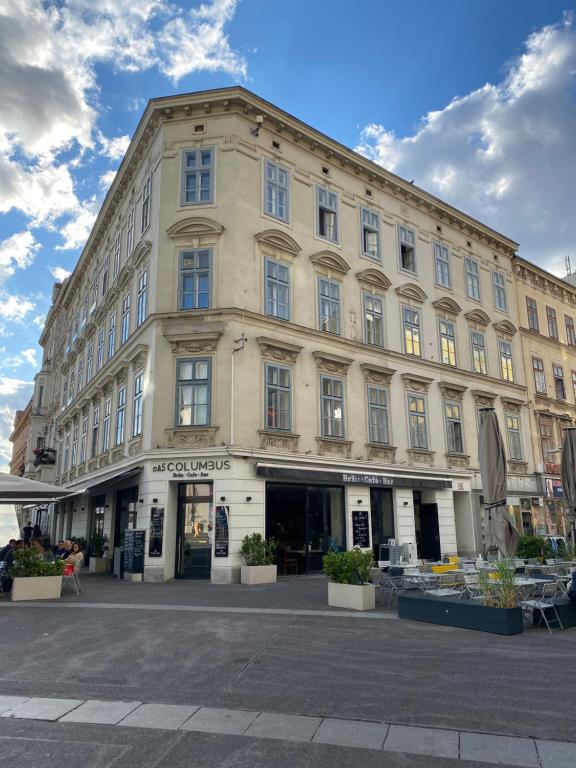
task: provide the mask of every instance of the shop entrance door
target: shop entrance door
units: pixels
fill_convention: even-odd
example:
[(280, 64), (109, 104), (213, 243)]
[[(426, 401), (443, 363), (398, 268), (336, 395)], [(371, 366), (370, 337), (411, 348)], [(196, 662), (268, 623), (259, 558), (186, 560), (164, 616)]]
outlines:
[(138, 486), (120, 490), (116, 495), (116, 506), (114, 532), (114, 547), (118, 547), (124, 545), (124, 538), (126, 529), (132, 529), (136, 528), (137, 522), (137, 512)]
[(438, 506), (435, 502), (431, 504), (420, 504), (420, 530), (421, 534), (420, 551), (420, 555), (421, 559), (439, 561), (441, 558), (441, 553), (438, 514)]
[(213, 518), (213, 510), (212, 483), (194, 484), (180, 484), (178, 491), (177, 527), (176, 544), (176, 563), (175, 578), (210, 579)]

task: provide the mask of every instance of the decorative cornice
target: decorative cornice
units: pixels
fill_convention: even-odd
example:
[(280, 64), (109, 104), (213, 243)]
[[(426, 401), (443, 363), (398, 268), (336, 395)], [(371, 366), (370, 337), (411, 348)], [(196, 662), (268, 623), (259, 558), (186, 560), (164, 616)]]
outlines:
[(381, 291), (386, 291), (391, 286), (391, 282), (383, 272), (373, 268), (367, 268), (356, 273), (356, 278), (360, 284), (364, 284), (374, 289)]
[(302, 251), (301, 246), (289, 234), (277, 229), (268, 229), (255, 235), (255, 239), (258, 244), (269, 248), (278, 251), (296, 256)]
[(295, 363), (297, 355), (301, 352), (302, 346), (295, 345), (279, 340), (266, 337), (257, 337), (256, 341), (259, 345), (262, 356), (279, 362)]
[(350, 358), (335, 355), (322, 351), (313, 351), (312, 354), (316, 361), (316, 364), (319, 371), (346, 376), (349, 365), (354, 361)]
[(322, 267), (334, 272), (337, 272), (344, 275), (350, 270), (350, 267), (344, 258), (337, 253), (331, 251), (325, 250), (311, 255), (310, 258), (311, 262), (316, 266)]
[(430, 384), (433, 384), (433, 379), (415, 374), (407, 373), (402, 373), (401, 377), (404, 383), (405, 389), (418, 392), (428, 392)]
[(490, 318), (482, 309), (474, 309), (465, 313), (464, 316), (469, 322), (484, 326), (488, 326), (490, 322)]
[(451, 400), (462, 401), (467, 388), (467, 386), (441, 381), (438, 384), (442, 397)]
[(496, 394), (488, 392), (481, 390), (472, 390), (472, 393), (474, 400), (475, 405), (481, 407), (493, 407), (495, 402)]
[(500, 400), (505, 410), (509, 412), (519, 413), (523, 405), (525, 405), (524, 401), (519, 399), (501, 395)]
[(462, 311), (460, 306), (455, 300), (448, 296), (444, 296), (436, 300), (432, 303), (435, 309), (452, 315), (458, 315)]
[(517, 328), (508, 320), (503, 320), (491, 323), (496, 331), (508, 335), (515, 335), (517, 332)]
[(427, 295), (416, 283), (407, 283), (401, 286), (400, 286), (395, 289), (396, 294), (402, 298), (422, 303), (427, 299)]
[(384, 367), (369, 363), (361, 363), (360, 366), (363, 372), (365, 380), (369, 382), (380, 383), (380, 384), (389, 385), (392, 377), (397, 370), (385, 367)]
[(176, 222), (165, 231), (172, 240), (185, 240), (203, 237), (219, 237), (224, 231), (224, 227), (217, 222), (209, 218), (204, 217), (190, 216)]
[(131, 256), (130, 255), (129, 263), (136, 268), (138, 267), (151, 252), (152, 247), (152, 243), (147, 240), (141, 240), (136, 246)]

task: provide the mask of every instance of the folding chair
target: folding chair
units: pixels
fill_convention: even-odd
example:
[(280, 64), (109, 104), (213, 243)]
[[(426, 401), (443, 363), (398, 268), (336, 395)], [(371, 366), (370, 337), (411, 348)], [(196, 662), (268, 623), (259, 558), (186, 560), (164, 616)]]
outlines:
[(9, 577), (5, 561), (0, 561), (0, 593), (4, 593), (8, 591), (5, 587), (5, 582)]
[(81, 590), (80, 589), (79, 578), (78, 574), (74, 565), (69, 563), (65, 565), (63, 574), (62, 589), (63, 591), (67, 586), (74, 590), (77, 595), (79, 595)]
[(522, 601), (521, 606), (524, 618), (529, 623), (533, 623), (534, 610), (539, 610), (539, 617), (537, 626), (545, 625), (551, 635), (553, 630), (564, 630), (564, 628), (553, 600), (554, 595), (556, 594), (557, 586), (555, 582), (548, 584), (543, 585), (541, 597)]

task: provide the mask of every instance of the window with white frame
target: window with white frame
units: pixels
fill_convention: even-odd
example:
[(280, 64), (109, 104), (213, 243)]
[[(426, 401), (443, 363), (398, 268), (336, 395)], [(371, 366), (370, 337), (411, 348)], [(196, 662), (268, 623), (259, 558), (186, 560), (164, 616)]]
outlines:
[(122, 232), (118, 231), (113, 244), (113, 278), (116, 278), (118, 274), (120, 269), (121, 247), (121, 233)]
[(438, 286), (449, 288), (451, 287), (450, 262), (448, 248), (443, 244), (436, 242), (434, 246), (435, 281)]
[(291, 431), (291, 369), (287, 367), (273, 364), (265, 364), (265, 405), (266, 409), (265, 420), (266, 429)]
[(403, 307), (402, 311), (404, 350), (406, 354), (421, 357), (421, 352), (420, 314), (419, 310), (408, 307)]
[(464, 454), (463, 422), (462, 417), (462, 405), (458, 402), (444, 401), (444, 413), (446, 429), (447, 445), (448, 453)]
[(368, 401), (368, 411), (369, 441), (372, 443), (377, 443), (390, 444), (388, 404), (388, 391), (385, 387), (373, 385), (369, 385), (367, 389)]
[(60, 436), (57, 441), (57, 446), (56, 469), (56, 475), (58, 475), (64, 471), (62, 466), (63, 464), (63, 440)]
[(504, 273), (495, 271), (492, 273), (493, 279), (494, 300), (496, 308), (503, 311), (507, 311), (506, 277)]
[(151, 173), (146, 179), (143, 185), (142, 198), (141, 223), (141, 232), (144, 233), (150, 224), (151, 200)]
[(87, 323), (88, 316), (89, 310), (89, 305), (88, 294), (86, 294), (83, 300), (80, 330), (82, 331), (85, 327)]
[(542, 453), (543, 461), (545, 462), (549, 462), (553, 453), (554, 444), (553, 431), (553, 423), (550, 419), (539, 418), (539, 433)]
[(571, 377), (573, 389), (573, 393), (576, 401), (576, 371), (572, 369), (571, 373)]
[(64, 382), (63, 387), (62, 402), (61, 409), (63, 410), (67, 407), (68, 403), (68, 379), (65, 379)]
[(471, 330), (470, 334), (472, 353), (472, 365), (475, 373), (483, 375), (487, 375), (487, 363), (485, 339), (484, 333), (476, 330)]
[(77, 372), (77, 394), (82, 390), (83, 384), (84, 362), (84, 358), (82, 354), (78, 357)]
[(408, 399), (409, 435), (410, 443), (410, 448), (417, 449), (428, 450), (428, 445), (427, 406), (425, 397), (418, 395), (409, 394)]
[(382, 299), (369, 293), (363, 293), (363, 299), (364, 321), (364, 339), (365, 343), (380, 347), (384, 347), (384, 308)]
[(126, 259), (132, 254), (134, 248), (135, 242), (135, 205), (132, 205), (128, 213), (127, 222), (127, 232)]
[(143, 384), (144, 374), (141, 372), (134, 377), (133, 413), (132, 436), (134, 437), (141, 434), (142, 430), (143, 391)]
[(290, 269), (288, 264), (271, 259), (265, 258), (265, 295), (266, 313), (268, 316), (275, 317), (286, 320), (290, 319)]
[(205, 204), (213, 202), (214, 154), (213, 148), (203, 148), (195, 150), (184, 150), (183, 155), (181, 205), (192, 205)]
[(97, 372), (102, 368), (104, 360), (104, 344), (105, 330), (103, 326), (99, 329), (98, 336), (97, 359)]
[(547, 394), (547, 388), (545, 376), (545, 369), (543, 360), (538, 358), (532, 358), (535, 388), (536, 392), (542, 394)]
[(481, 299), (480, 284), (480, 272), (479, 263), (475, 260), (469, 257), (465, 257), (465, 264), (466, 291), (468, 297), (479, 301)]
[(79, 431), (79, 424), (74, 424), (72, 432), (72, 444), (71, 463), (71, 467), (76, 467), (78, 460), (78, 453)]
[(91, 287), (91, 296), (90, 309), (89, 311), (91, 316), (96, 310), (98, 297), (98, 277), (99, 276), (95, 275), (92, 280)]
[(380, 238), (379, 217), (377, 213), (365, 207), (360, 207), (361, 236), (361, 250), (362, 254), (376, 260), (380, 260)]
[(189, 359), (177, 360), (177, 409), (176, 426), (207, 426), (210, 422), (210, 392), (211, 360), (207, 358), (195, 358)]
[(80, 464), (82, 464), (86, 461), (87, 457), (87, 445), (88, 423), (88, 417), (86, 414), (82, 419), (82, 427), (80, 447)]
[(283, 221), (289, 221), (289, 175), (286, 169), (270, 161), (266, 160), (264, 164), (265, 192), (264, 197), (265, 213)]
[(146, 318), (147, 308), (147, 270), (143, 270), (138, 277), (137, 300), (137, 318), (136, 327), (139, 327), (143, 323)]
[(554, 383), (555, 395), (556, 399), (561, 400), (566, 400), (566, 393), (564, 381), (563, 369), (560, 365), (554, 364), (552, 366)]
[(456, 367), (456, 354), (455, 331), (455, 327), (453, 322), (443, 319), (439, 319), (440, 348), (441, 356), (441, 362), (446, 365)]
[(212, 248), (207, 248), (181, 251), (179, 264), (180, 274), (179, 288), (180, 300), (180, 309), (185, 310), (209, 308), (211, 303), (212, 257)]
[(108, 451), (110, 447), (111, 414), (112, 404), (112, 397), (107, 397), (104, 402), (103, 426), (102, 433), (102, 452)]
[(335, 334), (340, 334), (341, 315), (340, 286), (338, 282), (322, 277), (318, 277), (319, 316), (320, 324), (320, 330)]
[(74, 399), (76, 395), (76, 374), (74, 368), (73, 368), (70, 374), (70, 380), (68, 396), (68, 404), (70, 404)]
[(93, 376), (94, 345), (92, 340), (88, 345), (87, 349), (86, 362), (86, 383), (88, 384), (91, 380)]
[(121, 344), (126, 343), (129, 337), (130, 333), (130, 303), (131, 297), (129, 293), (123, 297), (122, 302), (121, 331)]
[(72, 328), (72, 342), (75, 343), (78, 338), (80, 319), (80, 310), (77, 311), (74, 316)]
[(513, 364), (512, 345), (509, 341), (501, 339), (499, 342), (500, 360), (501, 378), (506, 381), (514, 382)]
[(126, 400), (126, 387), (124, 385), (118, 389), (117, 399), (116, 422), (116, 435), (115, 444), (120, 445), (124, 442), (125, 430)]
[(116, 341), (116, 314), (115, 312), (110, 315), (109, 321), (108, 344), (108, 355), (107, 359), (110, 360), (115, 353)]
[(64, 462), (63, 472), (67, 472), (69, 468), (70, 454), (70, 439), (71, 435), (69, 429), (65, 434)]
[(325, 376), (321, 376), (321, 428), (323, 437), (330, 437), (343, 438), (345, 434), (344, 409), (344, 385), (341, 379)]
[(91, 445), (91, 457), (94, 458), (98, 455), (98, 437), (99, 433), (100, 411), (100, 406), (95, 406), (93, 410), (92, 430)]
[(508, 444), (509, 458), (513, 460), (522, 460), (523, 455), (522, 450), (520, 424), (520, 420), (518, 415), (510, 413), (506, 413), (506, 425)]
[(104, 256), (103, 263), (102, 271), (101, 294), (103, 296), (105, 295), (108, 289), (109, 285), (109, 275), (110, 255), (107, 251)]
[(322, 238), (334, 243), (338, 243), (339, 239), (338, 224), (338, 194), (318, 185), (316, 188), (316, 219), (317, 235)]
[(400, 268), (405, 271), (412, 273), (416, 273), (416, 261), (415, 238), (415, 231), (405, 226), (399, 225), (398, 229), (399, 237), (399, 250)]

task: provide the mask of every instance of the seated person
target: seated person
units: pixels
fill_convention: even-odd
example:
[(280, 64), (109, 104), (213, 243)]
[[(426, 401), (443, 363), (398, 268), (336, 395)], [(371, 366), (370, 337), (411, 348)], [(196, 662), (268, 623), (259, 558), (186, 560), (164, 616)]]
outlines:
[(57, 559), (68, 556), (70, 552), (65, 546), (65, 540), (59, 540), (57, 544), (54, 548), (54, 554)]
[(576, 603), (576, 571), (572, 571), (571, 581), (568, 590), (567, 595), (571, 602)]
[(30, 541), (30, 547), (35, 550), (38, 554), (44, 556), (45, 552), (44, 548), (40, 540), (35, 538), (31, 538)]
[(84, 555), (77, 543), (72, 544), (72, 550), (69, 555), (65, 558), (64, 562), (67, 563), (73, 564), (76, 572), (80, 570), (84, 560)]
[(0, 562), (3, 562), (5, 560), (8, 553), (9, 552), (15, 548), (16, 540), (14, 539), (10, 539), (9, 543), (4, 547), (0, 550)]

